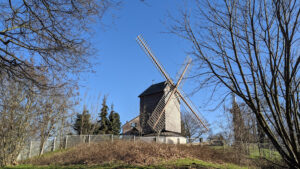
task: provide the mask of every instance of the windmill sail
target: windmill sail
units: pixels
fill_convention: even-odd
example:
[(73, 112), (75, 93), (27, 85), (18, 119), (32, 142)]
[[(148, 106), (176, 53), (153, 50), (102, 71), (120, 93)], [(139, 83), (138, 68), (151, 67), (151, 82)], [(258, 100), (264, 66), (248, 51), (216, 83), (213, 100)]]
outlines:
[(142, 36), (143, 35), (139, 35), (136, 40), (137, 40), (138, 43), (142, 49), (143, 49), (147, 56), (149, 56), (151, 60), (157, 68), (158, 70), (159, 68), (161, 75), (162, 73), (163, 77), (165, 77), (167, 81), (172, 83), (173, 85), (173, 82), (169, 75), (168, 74), (165, 70), (164, 68), (158, 61), (153, 53), (150, 48), (145, 41)]
[[(208, 127), (208, 123), (204, 117), (196, 107), (186, 94), (182, 91), (181, 92), (181, 93), (185, 99), (187, 103), (188, 104), (183, 104), (184, 107), (188, 113), (193, 114), (194, 114), (194, 116), (197, 120), (199, 124), (199, 126), (201, 126), (207, 129), (208, 131), (207, 125)], [(191, 109), (194, 111), (193, 113), (191, 110)], [(187, 106), (190, 105), (190, 108)]]
[(158, 61), (140, 34), (137, 38), (137, 41), (146, 54), (151, 58), (151, 60), (155, 65), (163, 76), (165, 77), (170, 88), (168, 91), (164, 92), (164, 94), (156, 106), (149, 119), (147, 123), (151, 126), (154, 131), (159, 133), (165, 126), (165, 110), (167, 106), (167, 105), (172, 99), (177, 97), (181, 100), (183, 101), (183, 105), (185, 106), (187, 110), (191, 110), (190, 111), (199, 122), (199, 124), (208, 130), (207, 125), (208, 124), (204, 118), (200, 115), (200, 118), (199, 115), (200, 113), (192, 103), (188, 97), (181, 91), (180, 92), (178, 88), (182, 80), (185, 73), (186, 73), (187, 69), (191, 62), (191, 59), (188, 59), (187, 63), (179, 79), (175, 85), (174, 83), (163, 67)]
[(164, 94), (158, 103), (151, 115), (147, 123), (151, 126), (154, 131), (158, 132), (162, 130), (165, 126), (164, 122), (165, 120), (165, 116), (163, 110), (165, 108), (166, 104), (166, 100), (170, 97), (171, 97), (171, 90), (168, 90), (170, 91), (164, 93)]

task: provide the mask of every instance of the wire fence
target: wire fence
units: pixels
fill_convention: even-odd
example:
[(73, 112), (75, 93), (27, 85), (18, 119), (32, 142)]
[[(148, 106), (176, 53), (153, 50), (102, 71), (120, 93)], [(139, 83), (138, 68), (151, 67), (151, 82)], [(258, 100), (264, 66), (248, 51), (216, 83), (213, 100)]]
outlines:
[(218, 149), (225, 152), (225, 151), (229, 151), (232, 153), (236, 154), (237, 158), (241, 155), (250, 159), (257, 159), (261, 158), (262, 159), (266, 159), (272, 161), (278, 161), (282, 160), (282, 159), (279, 153), (273, 145), (272, 143), (266, 142), (262, 143), (258, 142), (231, 142), (229, 143), (222, 140), (216, 140), (204, 141), (200, 138), (188, 138), (187, 141), (188, 144), (194, 145), (209, 146), (214, 149)]
[[(191, 144), (205, 146), (210, 146), (215, 149), (219, 149), (222, 151), (232, 151), (232, 153), (236, 152), (237, 157), (241, 154), (247, 155), (250, 158), (266, 158), (270, 160), (280, 160), (280, 155), (273, 145), (269, 143), (257, 143), (237, 142), (229, 144), (219, 140), (215, 140), (207, 141), (203, 142), (203, 140), (198, 138), (193, 138), (185, 140), (181, 140), (177, 137), (161, 137), (156, 136), (150, 137), (146, 137), (130, 135), (120, 135), (104, 134), (102, 135), (68, 135), (64, 137), (60, 138), (53, 137), (44, 142), (44, 146), (41, 146), (40, 140), (33, 140), (27, 143), (24, 147), (19, 155), (17, 160), (23, 160), (49, 152), (55, 151), (57, 150), (71, 148), (83, 143), (87, 144), (91, 143), (107, 141), (111, 141), (111, 142), (119, 140), (136, 141), (153, 142), (173, 144)], [(185, 139), (184, 137), (180, 139)]]
[[(236, 143), (229, 145), (227, 145), (227, 146), (236, 150), (242, 153), (243, 154), (247, 155), (251, 158), (255, 159), (256, 158), (264, 158), (269, 160), (276, 161), (281, 159), (281, 157), (279, 153), (273, 145), (274, 144), (268, 143), (256, 143), (240, 142), (236, 142)], [(225, 147), (226, 149), (226, 144)]]
[(229, 151), (236, 154), (237, 156), (242, 155), (243, 155), (250, 159), (257, 159), (261, 158), (266, 159), (272, 161), (276, 161), (281, 160), (281, 157), (279, 153), (273, 145), (273, 144), (266, 142), (262, 143), (258, 142), (239, 142), (227, 143), (223, 141), (216, 141), (212, 140), (214, 141), (206, 142), (204, 143), (216, 149), (219, 149), (224, 151)]
[(45, 142), (43, 146), (41, 146), (41, 141), (39, 140), (33, 140), (26, 143), (19, 155), (17, 160), (23, 160), (49, 152), (56, 151), (56, 150), (65, 149), (77, 146), (77, 145), (85, 143), (87, 144), (95, 142), (110, 141), (112, 142), (117, 140), (138, 141), (151, 142), (155, 142), (173, 144), (184, 144), (186, 143), (186, 139), (182, 137), (166, 137), (158, 136), (146, 137), (130, 135), (120, 135), (104, 134), (102, 135), (66, 135), (65, 137), (59, 138), (55, 137), (47, 139)]

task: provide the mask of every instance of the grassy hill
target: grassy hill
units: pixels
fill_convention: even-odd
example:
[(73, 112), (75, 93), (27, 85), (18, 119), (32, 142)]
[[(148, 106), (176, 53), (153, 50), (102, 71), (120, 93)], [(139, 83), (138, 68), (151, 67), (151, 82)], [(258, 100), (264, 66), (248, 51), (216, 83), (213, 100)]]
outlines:
[(21, 162), (20, 165), (12, 167), (5, 167), (8, 168), (77, 168), (231, 168), (235, 169), (242, 168), (258, 168), (271, 165), (260, 160), (255, 160), (239, 153), (232, 149), (228, 149), (224, 150), (212, 148), (208, 146), (192, 145), (173, 145), (139, 142), (119, 141), (112, 142), (107, 142), (84, 144), (65, 150), (50, 153)]

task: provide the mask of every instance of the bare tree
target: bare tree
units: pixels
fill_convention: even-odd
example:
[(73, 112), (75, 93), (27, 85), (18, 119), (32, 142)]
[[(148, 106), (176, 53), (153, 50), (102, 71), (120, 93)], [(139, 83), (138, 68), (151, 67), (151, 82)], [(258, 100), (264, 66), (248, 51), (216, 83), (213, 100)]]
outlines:
[(37, 113), (36, 109), (37, 103), (37, 95), (28, 88), (21, 83), (15, 82), (7, 78), (3, 78), (3, 74), (0, 78), (1, 87), (0, 90), (0, 138), (0, 166), (10, 165), (16, 162), (16, 159), (24, 145), (25, 141), (26, 143), (30, 137), (34, 136), (37, 130), (37, 127), (34, 123), (37, 118)]
[[(70, 75), (83, 70), (90, 67), (89, 57), (94, 53), (87, 40), (89, 31), (89, 23), (94, 22), (101, 19), (106, 10), (110, 7), (117, 5), (117, 2), (110, 0), (54, 0), (20, 0), (14, 1), (10, 0), (0, 1), (0, 74), (5, 72), (12, 78), (16, 80), (22, 79), (26, 79), (41, 87), (47, 87), (55, 85), (57, 79), (65, 83), (67, 79), (72, 79)], [(42, 73), (45, 73), (46, 69), (51, 81), (41, 81), (38, 76)]]
[(0, 153), (0, 166), (9, 165), (15, 163), (18, 156), (25, 144), (34, 139), (40, 140), (40, 154), (43, 153), (45, 143), (50, 136), (58, 135), (58, 131), (63, 129), (67, 123), (62, 122), (71, 117), (69, 110), (73, 104), (73, 103), (70, 99), (73, 95), (64, 88), (55, 88), (44, 90), (38, 88), (30, 85), (30, 82), (17, 82), (9, 78), (7, 74), (2, 74), (0, 81), (1, 86), (0, 91), (0, 144), (1, 148)]
[(199, 87), (209, 86), (213, 86), (217, 89), (225, 90), (226, 89), (234, 93), (245, 102), (255, 115), (259, 125), (281, 155), (285, 162), (291, 167), (300, 168), (300, 129), (299, 120), (300, 116), (299, 109), (299, 86), (300, 82), (299, 73), (299, 65), (300, 61), (299, 52), (299, 31), (300, 1), (294, 0), (233, 0), (213, 1), (205, 0), (203, 1), (197, 1), (198, 6), (193, 13), (183, 12), (182, 19), (175, 20), (176, 24), (171, 27), (171, 32), (176, 34), (186, 39), (192, 43), (193, 48), (192, 53), (197, 59), (196, 63), (199, 67), (197, 76), (202, 82)]
[[(252, 112), (252, 111), (246, 104), (238, 102), (234, 100), (232, 105), (231, 108), (226, 108), (225, 104), (224, 107), (224, 111), (221, 116), (220, 120), (216, 122), (221, 130), (223, 136), (227, 143), (231, 143), (236, 144), (244, 142), (247, 143), (257, 143), (258, 141), (258, 132), (256, 120), (255, 116)], [(237, 112), (238, 115), (233, 115)], [(234, 116), (238, 116), (239, 117), (234, 117)]]
[(38, 127), (38, 137), (40, 141), (40, 145), (39, 154), (41, 155), (43, 154), (46, 141), (48, 140), (50, 136), (56, 136), (59, 130), (61, 130), (60, 127), (67, 127), (65, 126), (59, 126), (61, 121), (73, 115), (69, 113), (69, 111), (74, 104), (69, 100), (72, 96), (71, 92), (67, 92), (62, 89), (60, 89), (54, 88), (54, 89), (43, 91), (41, 95), (39, 97), (37, 111), (38, 111), (36, 124)]
[(190, 142), (192, 142), (197, 139), (201, 139), (200, 138), (206, 131), (207, 130), (200, 125), (198, 120), (194, 119), (194, 116), (191, 114), (187, 113), (183, 113), (181, 114), (182, 120), (182, 125), (184, 133), (183, 132), (184, 136), (188, 138)]
[(22, 148), (24, 143), (30, 139), (39, 137), (41, 141), (40, 152), (42, 154), (45, 141), (60, 128), (60, 133), (62, 134), (67, 123), (67, 113), (70, 105), (68, 91), (69, 84), (76, 84), (77, 73), (86, 70), (91, 67), (90, 59), (93, 54), (93, 49), (88, 41), (90, 30), (90, 23), (94, 23), (101, 19), (106, 11), (111, 7), (116, 6), (119, 2), (112, 0), (19, 0), (14, 1), (10, 0), (0, 1), (0, 90), (1, 94), (0, 103), (0, 147), (1, 145), (0, 165), (5, 165), (12, 164), (16, 159), (18, 154)]

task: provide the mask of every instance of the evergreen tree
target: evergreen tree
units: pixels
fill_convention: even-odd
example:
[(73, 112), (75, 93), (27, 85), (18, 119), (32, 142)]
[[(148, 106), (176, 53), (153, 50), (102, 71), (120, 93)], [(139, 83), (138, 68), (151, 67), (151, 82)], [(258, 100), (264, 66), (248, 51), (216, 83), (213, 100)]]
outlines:
[(113, 108), (113, 104), (112, 103), (111, 107), (110, 111), (111, 110), (108, 118), (109, 120), (109, 125), (108, 129), (110, 134), (114, 133), (112, 132), (113, 128), (113, 124), (114, 120), (113, 116), (114, 112)]
[(231, 107), (230, 112), (232, 115), (232, 121), (233, 125), (234, 139), (235, 142), (240, 144), (241, 142), (245, 141), (246, 137), (245, 136), (246, 130), (243, 117), (242, 114), (242, 112), (239, 105), (238, 104), (235, 100), (235, 97), (233, 93), (232, 105), (232, 109)]
[(91, 115), (89, 113), (87, 109), (86, 111), (85, 107), (82, 113), (83, 114), (79, 114), (79, 112), (76, 117), (75, 124), (74, 122), (73, 128), (76, 132), (76, 133), (80, 135), (91, 134), (93, 133), (93, 125), (90, 119)]
[(111, 106), (111, 110), (109, 116), (109, 133), (117, 135), (120, 133), (121, 126), (120, 117), (118, 113), (114, 111), (113, 106), (112, 104)]
[(108, 109), (109, 109), (106, 103), (107, 98), (105, 95), (103, 99), (101, 111), (99, 115), (100, 119), (98, 122), (99, 124), (99, 130), (98, 134), (108, 134), (109, 132), (109, 120), (107, 118), (108, 113)]

